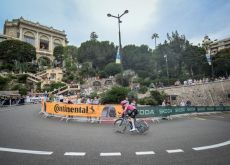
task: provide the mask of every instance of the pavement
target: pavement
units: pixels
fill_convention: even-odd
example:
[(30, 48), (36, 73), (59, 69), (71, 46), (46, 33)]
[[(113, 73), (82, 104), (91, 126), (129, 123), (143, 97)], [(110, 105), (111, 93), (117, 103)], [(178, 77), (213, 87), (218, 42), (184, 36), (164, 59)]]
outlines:
[(40, 107), (36, 105), (30, 105), (1, 108), (0, 111), (0, 162), (4, 165), (30, 165), (47, 164), (45, 165), (80, 164), (92, 165), (97, 164), (103, 165), (112, 164), (130, 164), (134, 165), (147, 164), (157, 164), (162, 165), (166, 164), (187, 165), (205, 164), (210, 165), (228, 165), (230, 161), (230, 113), (214, 113), (199, 115), (181, 115), (168, 120), (163, 120), (159, 119), (159, 122), (151, 124), (148, 133), (143, 135), (127, 132), (123, 134), (115, 133), (112, 124), (101, 124), (85, 122), (79, 122), (71, 121), (67, 123), (57, 118), (43, 118), (39, 115)]

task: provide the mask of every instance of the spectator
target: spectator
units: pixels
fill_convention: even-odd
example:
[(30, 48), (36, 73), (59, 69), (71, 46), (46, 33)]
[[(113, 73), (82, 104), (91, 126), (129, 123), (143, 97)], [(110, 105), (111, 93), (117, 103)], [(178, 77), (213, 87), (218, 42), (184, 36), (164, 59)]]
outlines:
[(98, 97), (94, 97), (93, 102), (92, 100), (92, 104), (97, 105), (99, 104), (99, 100)]
[(135, 99), (133, 99), (131, 103), (131, 105), (136, 106), (136, 104), (137, 104)]
[(92, 104), (91, 99), (89, 96), (86, 101), (86, 104)]
[(223, 106), (223, 102), (221, 101), (219, 104), (219, 106)]
[(176, 86), (180, 86), (181, 84), (182, 83), (178, 80), (173, 84)]
[(64, 101), (64, 97), (61, 93), (61, 95), (59, 95), (59, 101), (62, 102)]
[(78, 97), (77, 100), (77, 104), (81, 104), (82, 100), (81, 102), (81, 97)]
[(180, 103), (180, 106), (185, 106), (185, 103), (183, 99)]
[(184, 84), (185, 86), (188, 85), (187, 81), (185, 79)]
[(191, 106), (191, 101), (189, 100), (186, 101), (186, 106)]
[(164, 100), (163, 99), (162, 106), (166, 106), (166, 101)]

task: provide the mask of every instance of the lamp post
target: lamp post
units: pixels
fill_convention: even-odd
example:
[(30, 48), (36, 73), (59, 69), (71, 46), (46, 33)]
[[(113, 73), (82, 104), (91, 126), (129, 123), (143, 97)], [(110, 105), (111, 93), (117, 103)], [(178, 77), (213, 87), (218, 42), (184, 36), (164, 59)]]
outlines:
[(169, 77), (168, 66), (168, 62), (167, 55), (165, 53), (164, 57), (166, 61), (166, 68), (168, 80), (168, 84), (169, 82)]
[(208, 63), (211, 67), (211, 76), (213, 80), (214, 78), (214, 74), (213, 61), (213, 55), (211, 55), (210, 50), (206, 55), (207, 61)]
[(120, 23), (122, 23), (122, 21), (120, 19), (121, 17), (129, 12), (130, 11), (126, 10), (122, 13), (124, 14), (119, 15), (118, 13), (118, 16), (115, 16), (109, 13), (109, 14), (106, 15), (109, 17), (113, 17), (117, 19), (118, 21), (118, 25), (119, 33), (118, 31), (119, 39), (119, 52), (121, 53), (122, 46), (121, 45), (121, 38), (120, 27)]

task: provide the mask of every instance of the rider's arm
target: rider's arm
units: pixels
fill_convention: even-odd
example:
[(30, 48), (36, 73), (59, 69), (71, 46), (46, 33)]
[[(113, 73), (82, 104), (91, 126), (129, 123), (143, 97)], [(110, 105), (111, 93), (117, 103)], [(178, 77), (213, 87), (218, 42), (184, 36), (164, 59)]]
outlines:
[(125, 113), (127, 109), (128, 105), (127, 107), (126, 105), (123, 111), (123, 113)]

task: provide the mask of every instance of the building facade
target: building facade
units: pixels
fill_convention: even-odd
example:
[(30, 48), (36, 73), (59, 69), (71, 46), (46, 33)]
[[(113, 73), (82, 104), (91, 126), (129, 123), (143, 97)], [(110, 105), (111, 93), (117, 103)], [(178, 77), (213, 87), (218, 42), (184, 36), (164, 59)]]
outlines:
[(210, 53), (213, 55), (220, 51), (224, 49), (230, 48), (230, 38), (226, 38), (218, 41), (214, 41), (214, 42), (210, 44)]
[(205, 48), (207, 53), (211, 55), (214, 55), (220, 51), (224, 49), (230, 48), (230, 38), (226, 38), (221, 40), (217, 40), (211, 41), (209, 37), (207, 36), (205, 36), (203, 41), (202, 42), (203, 47)]
[(37, 22), (35, 23), (24, 19), (24, 18), (20, 17), (19, 19), (14, 19), (11, 21), (6, 20), (4, 26), (4, 35), (2, 35), (2, 39), (6, 38), (9, 39), (16, 39), (29, 43), (35, 47), (36, 49), (36, 53), (37, 61), (41, 58), (43, 58), (50, 61), (51, 63), (54, 60), (53, 51), (56, 46), (66, 46), (68, 42), (66, 36), (65, 31), (63, 31), (57, 30), (52, 27), (48, 27), (40, 24)]

